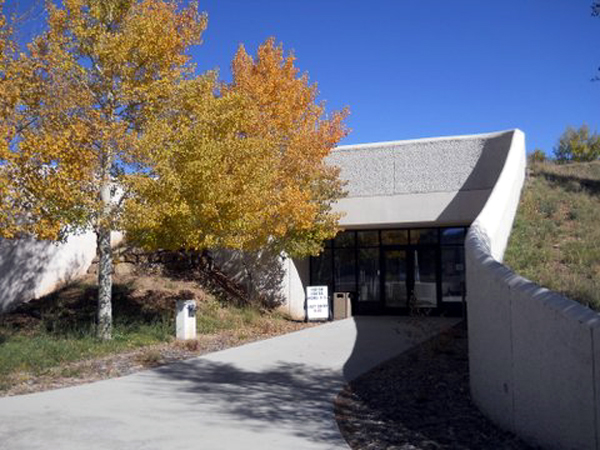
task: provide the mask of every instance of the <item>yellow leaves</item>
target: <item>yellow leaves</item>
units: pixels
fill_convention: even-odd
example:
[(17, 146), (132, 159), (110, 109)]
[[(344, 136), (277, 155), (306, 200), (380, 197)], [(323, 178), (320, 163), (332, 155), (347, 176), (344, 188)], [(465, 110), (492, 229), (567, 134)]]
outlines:
[(331, 213), (331, 203), (341, 195), (341, 186), (335, 169), (325, 166), (322, 160), (346, 132), (343, 121), (348, 112), (335, 113), (328, 119), (322, 118), (324, 107), (316, 103), (317, 87), (309, 84), (307, 75), (299, 76), (292, 56), (284, 57), (282, 47), (269, 40), (259, 50), (256, 62), (241, 47), (232, 64), (234, 80), (230, 86), (219, 86), (214, 74), (181, 83), (171, 94), (170, 107), (147, 123), (145, 137), (138, 144), (152, 155), (153, 178), (137, 178), (130, 188), (136, 192), (126, 205), (127, 227), (131, 236), (146, 246), (201, 248), (216, 246), (243, 249), (255, 249), (264, 245), (296, 255), (316, 252), (322, 241), (335, 235), (338, 216)]
[[(154, 0), (65, 0), (60, 3), (47, 2), (48, 30), (29, 44), (27, 52), (8, 59), (6, 50), (11, 48), (4, 17), (0, 16), (0, 125), (0, 166), (5, 174), (0, 188), (1, 202), (0, 223), (5, 235), (21, 232), (33, 233), (42, 238), (58, 237), (66, 227), (83, 228), (103, 224), (119, 228), (122, 211), (118, 202), (108, 208), (100, 200), (100, 187), (108, 180), (125, 180), (139, 170), (140, 178), (150, 179), (149, 163), (157, 159), (152, 152), (157, 146), (142, 146), (139, 142), (148, 142), (144, 134), (146, 121), (154, 123), (159, 130), (170, 126), (165, 114), (167, 104), (191, 71), (186, 52), (189, 46), (198, 43), (206, 26), (206, 18), (193, 3), (181, 8), (178, 2)], [(10, 218), (10, 209), (20, 220)], [(160, 136), (149, 133), (160, 141)]]
[[(325, 106), (317, 101), (317, 87), (294, 66), (294, 59), (271, 39), (259, 47), (255, 60), (241, 47), (232, 64), (234, 79), (232, 85), (220, 85), (214, 72), (196, 77), (187, 54), (188, 46), (199, 43), (208, 21), (193, 2), (183, 9), (179, 3), (160, 0), (65, 0), (60, 4), (48, 4), (48, 31), (33, 41), (27, 53), (12, 59), (0, 58), (0, 120), (0, 167), (0, 225), (5, 236), (26, 230), (44, 238), (60, 237), (65, 229), (95, 226), (125, 227), (131, 237), (148, 247), (195, 248), (217, 246), (246, 249), (267, 245), (298, 255), (316, 251), (322, 240), (335, 234), (337, 216), (331, 213), (331, 205), (342, 193), (336, 170), (324, 165), (322, 160), (347, 132), (343, 123), (347, 110), (324, 117)], [(108, 205), (101, 201), (101, 186), (117, 180), (124, 193), (123, 201)], [(22, 219), (20, 225), (6, 213), (12, 208)]]
[(275, 181), (274, 173), (268, 169), (273, 167), (262, 140), (241, 138), (240, 131), (246, 111), (243, 100), (237, 94), (227, 94), (218, 98), (214, 96), (215, 84), (209, 77), (184, 84), (173, 100), (173, 110), (181, 112), (169, 118), (168, 126), (162, 119), (148, 125), (148, 133), (141, 145), (160, 147), (153, 153), (156, 158), (152, 165), (157, 177), (153, 179), (136, 179), (132, 188), (138, 193), (127, 204), (128, 228), (132, 236), (148, 246), (202, 248), (215, 245), (245, 249), (258, 239), (264, 242), (266, 230), (261, 230), (266, 197)]

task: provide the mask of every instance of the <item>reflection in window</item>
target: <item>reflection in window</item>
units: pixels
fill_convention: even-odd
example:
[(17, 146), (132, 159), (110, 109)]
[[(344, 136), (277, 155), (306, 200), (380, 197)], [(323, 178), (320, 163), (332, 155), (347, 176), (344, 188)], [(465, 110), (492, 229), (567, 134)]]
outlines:
[(379, 231), (374, 231), (368, 230), (370, 231), (358, 231), (357, 236), (358, 246), (360, 247), (379, 246)]
[(358, 250), (358, 301), (362, 302), (375, 301), (379, 301), (380, 297), (379, 293), (380, 289), (379, 268), (379, 248), (366, 248)]
[(387, 245), (404, 245), (408, 244), (408, 230), (383, 230), (381, 233), (382, 244)]
[(416, 301), (415, 306), (422, 307), (437, 307), (436, 267), (435, 248), (423, 248), (415, 249), (413, 257), (414, 265), (414, 293)]
[(327, 285), (331, 291), (333, 278), (332, 269), (332, 249), (324, 249), (320, 255), (311, 259), (311, 281), (312, 285)]
[(465, 235), (465, 229), (461, 227), (462, 228), (448, 228), (442, 229), (441, 236), (441, 244), (454, 244), (461, 245), (464, 243)]
[(334, 260), (334, 274), (335, 288), (336, 292), (356, 292), (356, 277), (355, 270), (356, 266), (355, 257), (355, 250), (353, 249), (335, 249)]
[(334, 247), (338, 248), (349, 247), (355, 247), (355, 231), (345, 231), (337, 234), (334, 240)]
[(388, 249), (383, 251), (383, 256), (385, 271), (384, 285), (385, 293), (385, 306), (395, 308), (399, 307), (404, 308), (407, 306), (408, 297), (407, 282), (407, 254), (406, 250), (396, 249)]
[(465, 278), (464, 248), (460, 247), (442, 247), (441, 251), (442, 289), (442, 301), (447, 302), (462, 302), (464, 294)]
[(414, 299), (416, 307), (435, 307), (443, 303), (453, 309), (453, 303), (463, 303), (465, 293), (465, 273), (464, 240), (467, 227), (432, 228), (369, 230), (365, 229), (340, 232), (334, 239), (324, 242), (324, 249), (319, 256), (311, 258), (310, 281), (311, 285), (327, 285), (331, 294), (335, 291), (354, 293), (359, 305), (357, 313), (409, 306), (408, 299)]
[(410, 231), (410, 238), (411, 244), (436, 244), (438, 241), (438, 229), (414, 229)]

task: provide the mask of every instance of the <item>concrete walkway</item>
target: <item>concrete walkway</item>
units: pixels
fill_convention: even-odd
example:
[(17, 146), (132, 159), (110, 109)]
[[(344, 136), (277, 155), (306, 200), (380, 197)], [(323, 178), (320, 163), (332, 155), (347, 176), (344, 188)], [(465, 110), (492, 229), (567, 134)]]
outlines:
[(53, 391), (0, 399), (0, 449), (87, 449), (204, 449), (332, 449), (347, 448), (334, 419), (332, 401), (345, 382), (456, 323), (457, 319), (392, 317), (362, 317), (332, 323), (124, 377)]

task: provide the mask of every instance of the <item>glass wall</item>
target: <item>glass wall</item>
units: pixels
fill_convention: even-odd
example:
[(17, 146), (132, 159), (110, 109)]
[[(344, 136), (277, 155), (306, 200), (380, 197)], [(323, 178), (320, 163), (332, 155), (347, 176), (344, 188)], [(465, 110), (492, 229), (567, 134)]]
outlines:
[(437, 251), (435, 247), (416, 247), (412, 248), (412, 265), (414, 273), (413, 284), (414, 305), (417, 307), (437, 307)]
[(383, 250), (384, 286), (383, 299), (385, 303), (383, 307), (390, 308), (407, 308), (409, 304), (408, 277), (407, 251), (405, 249), (393, 248)]
[(380, 298), (380, 271), (379, 267), (380, 259), (380, 253), (379, 248), (358, 248), (358, 295), (357, 300), (361, 302), (378, 302)]
[(464, 249), (464, 242), (466, 231), (464, 228), (448, 228), (441, 231), (441, 276), (442, 280), (441, 287), (442, 302), (463, 302), (465, 294), (465, 272)]
[(421, 308), (438, 308), (463, 302), (465, 293), (464, 250), (465, 227), (429, 228), (345, 231), (338, 234), (335, 239), (326, 242), (320, 256), (311, 258), (311, 285), (327, 285), (330, 292), (351, 292), (356, 313), (377, 313), (414, 307)]

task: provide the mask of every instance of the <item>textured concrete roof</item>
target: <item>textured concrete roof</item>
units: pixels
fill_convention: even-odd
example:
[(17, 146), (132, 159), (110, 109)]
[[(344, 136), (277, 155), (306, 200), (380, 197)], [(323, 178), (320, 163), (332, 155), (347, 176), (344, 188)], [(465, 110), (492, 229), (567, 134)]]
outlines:
[(344, 146), (337, 147), (327, 159), (327, 163), (341, 167), (341, 178), (348, 181), (346, 187), (349, 197), (459, 191), (460, 190), (475, 190), (492, 188), (498, 176), (511, 143), (513, 131), (466, 136), (460, 136)]

